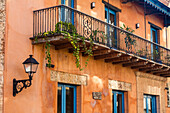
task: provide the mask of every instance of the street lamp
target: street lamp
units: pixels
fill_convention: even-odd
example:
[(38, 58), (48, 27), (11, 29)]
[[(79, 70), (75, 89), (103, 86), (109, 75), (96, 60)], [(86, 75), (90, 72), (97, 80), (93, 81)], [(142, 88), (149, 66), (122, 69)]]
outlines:
[(23, 88), (25, 88), (30, 87), (32, 83), (31, 84), (32, 78), (34, 73), (36, 73), (38, 66), (39, 63), (32, 57), (34, 55), (29, 55), (30, 57), (26, 59), (23, 63), (26, 74), (27, 72), (29, 76), (29, 79), (21, 80), (16, 80), (14, 77), (13, 82), (13, 96), (17, 96), (15, 95), (17, 94), (23, 90)]

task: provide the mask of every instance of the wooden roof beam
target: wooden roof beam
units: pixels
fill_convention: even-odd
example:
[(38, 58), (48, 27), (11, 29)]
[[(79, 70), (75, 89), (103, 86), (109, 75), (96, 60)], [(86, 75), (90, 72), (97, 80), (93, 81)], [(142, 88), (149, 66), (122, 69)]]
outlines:
[(111, 63), (113, 64), (126, 63), (130, 63), (139, 61), (139, 59), (135, 58), (133, 58), (127, 61), (118, 61), (117, 62), (115, 61)]
[(163, 66), (159, 66), (161, 67), (154, 67), (151, 69), (144, 70), (147, 72), (148, 73), (149, 73), (153, 71), (159, 70), (163, 68)]
[(169, 72), (170, 72), (170, 71), (169, 67), (166, 67), (166, 68), (158, 70), (159, 71), (154, 71), (153, 74), (165, 74)]
[(106, 54), (107, 54), (111, 53), (111, 49), (103, 49), (101, 50), (94, 50), (93, 52), (93, 56), (101, 55)]
[(95, 60), (102, 59), (115, 58), (119, 57), (123, 54), (121, 53), (109, 53), (111, 54), (107, 54), (95, 56), (94, 57)]
[(166, 77), (170, 77), (170, 73), (166, 73), (168, 74), (160, 74), (160, 76)]
[[(84, 48), (82, 44), (80, 44), (80, 52), (85, 52)], [(73, 49), (75, 48), (69, 48), (68, 51), (69, 53), (73, 53)], [(98, 46), (93, 46), (92, 50), (94, 50), (98, 49)], [(87, 49), (89, 48), (89, 45), (86, 45)], [(83, 54), (83, 56), (87, 56), (89, 55)]]
[(143, 68), (143, 67), (146, 68), (154, 67), (156, 65), (154, 64), (148, 64), (144, 65), (134, 66), (131, 67), (132, 69)]
[(123, 56), (121, 57), (108, 59), (105, 59), (105, 61), (106, 63), (111, 62), (117, 62), (124, 61), (128, 61), (133, 57), (131, 56)]
[[(150, 72), (154, 73), (162, 71), (167, 71), (167, 67), (162, 67), (162, 68), (155, 70), (149, 70), (145, 72), (150, 73), (152, 73)], [(168, 69), (169, 71), (169, 68)]]
[(132, 66), (143, 66), (147, 64), (149, 62), (145, 61), (137, 61), (139, 62), (129, 63), (123, 64), (123, 67)]
[(139, 71), (143, 71), (156, 70), (163, 68), (163, 66), (161, 65), (155, 65), (154, 67), (146, 68), (147, 67), (143, 68), (140, 68)]

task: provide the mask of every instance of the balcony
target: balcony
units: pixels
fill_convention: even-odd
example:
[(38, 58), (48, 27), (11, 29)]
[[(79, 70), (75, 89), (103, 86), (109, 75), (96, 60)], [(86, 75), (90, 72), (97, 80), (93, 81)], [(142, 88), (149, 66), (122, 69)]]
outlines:
[[(133, 69), (137, 69), (144, 72), (151, 73), (157, 75), (166, 77), (170, 76), (170, 68), (169, 70), (170, 62), (170, 50), (160, 45), (153, 42), (147, 40), (130, 32), (129, 32), (111, 24), (109, 24), (103, 21), (86, 14), (75, 9), (68, 7), (64, 5), (59, 5), (57, 6), (51, 7), (34, 11), (33, 14), (33, 37), (29, 39), (31, 39), (33, 44), (45, 43), (44, 37), (42, 34), (45, 32), (49, 32), (47, 40), (53, 45), (54, 45), (56, 50), (61, 49), (67, 48), (68, 52), (72, 52), (72, 46), (67, 39), (65, 39), (63, 34), (55, 32), (55, 25), (59, 22), (64, 21), (62, 22), (72, 23), (76, 29), (78, 34), (86, 38), (86, 43), (89, 44), (89, 40), (90, 36), (93, 32), (97, 30), (102, 32), (98, 33), (95, 38), (91, 39), (94, 41), (93, 52), (93, 56), (95, 60), (99, 60), (103, 59), (107, 63), (118, 64), (122, 64), (123, 67), (130, 67)], [(87, 56), (86, 55), (83, 50), (80, 50), (83, 56)], [(36, 37), (38, 41), (35, 40)]]

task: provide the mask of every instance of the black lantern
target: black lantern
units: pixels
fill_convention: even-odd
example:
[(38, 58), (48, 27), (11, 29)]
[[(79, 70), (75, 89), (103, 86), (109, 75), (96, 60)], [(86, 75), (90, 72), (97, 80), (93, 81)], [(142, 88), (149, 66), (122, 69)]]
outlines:
[(15, 95), (17, 94), (23, 90), (23, 88), (26, 88), (31, 86), (32, 82), (31, 83), (34, 72), (35, 73), (36, 73), (38, 66), (39, 63), (32, 57), (34, 55), (30, 55), (30, 57), (26, 59), (23, 63), (26, 74), (27, 72), (29, 76), (29, 79), (23, 80), (19, 80), (13, 79), (13, 96), (17, 96)]
[(30, 75), (34, 73), (36, 73), (38, 66), (39, 63), (32, 57), (34, 55), (30, 55), (30, 57), (26, 59), (23, 63), (25, 71), (25, 72), (30, 74)]

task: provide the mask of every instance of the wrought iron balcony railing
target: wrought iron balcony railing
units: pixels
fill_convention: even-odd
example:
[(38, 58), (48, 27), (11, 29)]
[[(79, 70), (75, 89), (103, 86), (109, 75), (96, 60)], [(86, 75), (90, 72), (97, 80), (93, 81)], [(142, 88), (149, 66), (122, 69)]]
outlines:
[(94, 42), (102, 44), (107, 46), (113, 49), (124, 51), (146, 59), (152, 60), (156, 62), (161, 64), (170, 65), (170, 50), (156, 43), (147, 40), (141, 37), (122, 29), (116, 26), (103, 21), (86, 14), (70, 7), (68, 7), (64, 5), (60, 5), (52, 7), (51, 7), (34, 11), (33, 14), (33, 37), (39, 36), (45, 32), (50, 31), (54, 31), (55, 33), (55, 26), (58, 22), (62, 21), (64, 22), (71, 23), (76, 27), (78, 35), (84, 36), (87, 40), (89, 39), (91, 34), (95, 32), (97, 30), (103, 32), (98, 33), (96, 37), (94, 38)]

